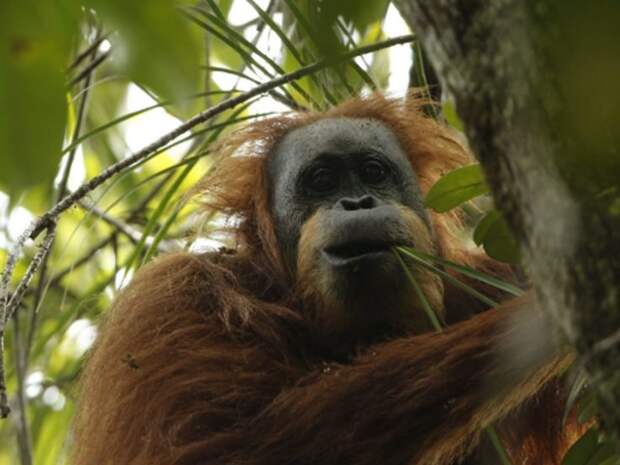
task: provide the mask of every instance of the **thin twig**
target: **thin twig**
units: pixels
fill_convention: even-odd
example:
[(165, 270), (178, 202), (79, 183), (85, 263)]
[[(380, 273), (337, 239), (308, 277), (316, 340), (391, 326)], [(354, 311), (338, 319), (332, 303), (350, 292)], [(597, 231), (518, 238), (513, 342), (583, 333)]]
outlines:
[(81, 62), (93, 52), (95, 52), (99, 47), (110, 35), (110, 33), (106, 33), (97, 39), (83, 51), (78, 54), (75, 59), (69, 67), (69, 70), (76, 68)]
[(27, 415), (25, 388), (26, 366), (23, 364), (25, 359), (24, 354), (25, 349), (21, 335), (20, 322), (18, 313), (14, 313), (12, 318), (14, 327), (13, 332), (14, 363), (17, 381), (17, 391), (16, 395), (17, 401), (17, 429), (18, 427), (17, 440), (20, 457), (20, 465), (32, 465), (32, 440)]
[(0, 297), (8, 294), (8, 285), (17, 261), (17, 257), (27, 239), (35, 239), (44, 230), (62, 213), (71, 207), (77, 202), (116, 174), (122, 172), (153, 153), (187, 131), (219, 114), (251, 99), (260, 94), (318, 71), (335, 63), (361, 55), (397, 45), (411, 42), (415, 40), (415, 35), (404, 35), (354, 50), (343, 54), (332, 60), (323, 60), (279, 77), (257, 86), (249, 91), (230, 98), (196, 115), (136, 153), (118, 162), (111, 165), (99, 174), (82, 185), (33, 222), (15, 244), (14, 250), (9, 256), (0, 283)]
[[(296, 111), (307, 111), (308, 109), (300, 105), (296, 102), (287, 94), (281, 94), (275, 89), (268, 92), (269, 95), (275, 100)], [(257, 23), (255, 36), (251, 43), (254, 47), (257, 45), (267, 25), (265, 21), (260, 20), (260, 18), (256, 18), (259, 22)], [(277, 0), (270, 0), (270, 1), (265, 10), (266, 14), (271, 16), (277, 8)], [(236, 89), (240, 81), (241, 78), (238, 74), (237, 80), (232, 89)], [(240, 74), (244, 72), (248, 63), (244, 63), (243, 67), (240, 71)]]
[[(50, 280), (50, 287), (60, 283), (64, 277), (78, 268), (89, 262), (91, 258), (97, 254), (102, 249), (115, 240), (119, 232), (115, 230), (107, 237), (100, 241), (89, 249), (83, 256), (65, 268), (54, 275)], [(139, 204), (131, 211), (127, 218), (126, 223), (129, 224), (138, 219), (153, 198), (159, 193), (163, 187), (174, 175), (174, 170), (166, 175), (164, 179), (159, 182), (141, 199)]]
[[(404, 247), (396, 247), (394, 252), (399, 261), (401, 266), (414, 289), (435, 331), (439, 332), (443, 332), (444, 328), (437, 317), (411, 271), (401, 255), (405, 255), (409, 258), (414, 260), (414, 264), (419, 265), (451, 281), (455, 284), (459, 283), (469, 292), (475, 297), (480, 299), (486, 303), (493, 302), (485, 296), (478, 292), (439, 269), (429, 264), (424, 260), (416, 256)], [(492, 444), (498, 455), (502, 465), (511, 465), (511, 461), (505, 448), (493, 426), (489, 425), (483, 429)]]
[[(78, 147), (75, 143), (80, 136), (85, 122), (91, 85), (94, 77), (97, 66), (90, 67), (96, 60), (98, 47), (104, 39), (97, 30), (95, 39), (92, 45), (84, 52), (77, 57), (74, 63), (76, 65), (88, 55), (86, 52), (90, 52), (90, 61), (87, 68), (91, 71), (86, 76), (82, 89), (75, 126), (72, 133), (70, 144), (74, 145), (67, 155), (60, 181), (55, 198), (55, 202), (60, 201), (66, 195), (69, 178), (75, 159)], [(22, 362), (24, 369), (26, 373), (28, 366), (28, 359), (33, 342), (34, 337), (38, 324), (39, 308), (43, 300), (46, 289), (46, 283), (47, 269), (49, 254), (47, 254), (44, 259), (41, 265), (37, 287), (34, 298), (31, 313), (30, 323), (26, 340), (25, 350), (22, 352), (25, 358)]]
[(245, 102), (260, 94), (318, 71), (335, 63), (361, 55), (397, 45), (411, 42), (415, 40), (415, 35), (404, 35), (354, 50), (343, 54), (332, 60), (323, 60), (257, 86), (249, 91), (226, 100), (196, 115), (136, 153), (112, 165), (68, 195), (51, 209), (32, 223), (24, 234), (17, 241), (15, 245), (15, 251), (9, 255), (0, 284), (0, 296), (7, 294), (8, 284), (17, 260), (17, 255), (28, 238), (35, 239), (45, 229), (62, 213), (110, 178), (150, 155), (176, 138), (199, 124), (206, 122), (214, 116)]
[(4, 338), (7, 322), (13, 315), (16, 309), (20, 304), (30, 282), (36, 272), (39, 268), (43, 260), (49, 251), (55, 236), (55, 222), (48, 227), (48, 233), (40, 247), (28, 267), (24, 276), (10, 298), (5, 294), (3, 300), (7, 301), (2, 305), (2, 312), (0, 312), (0, 418), (6, 418), (10, 412), (10, 408), (8, 404), (5, 376), (4, 351)]
[(54, 286), (60, 283), (65, 276), (87, 263), (103, 248), (112, 242), (117, 237), (117, 231), (114, 232), (93, 246), (80, 258), (51, 277), (49, 281), (49, 286)]
[[(88, 100), (90, 93), (88, 90), (93, 79), (95, 70), (97, 66), (90, 66), (94, 64), (97, 57), (93, 56), (88, 68), (90, 72), (86, 75), (83, 87), (84, 91), (80, 100), (75, 126), (71, 138), (70, 144), (74, 144), (80, 136), (85, 119)], [(58, 188), (57, 201), (61, 199), (66, 195), (68, 182), (70, 174), (74, 161), (78, 146), (74, 145), (67, 156), (67, 161), (66, 161)]]
[(306, 112), (310, 109), (299, 104), (290, 98), (274, 90), (267, 93), (275, 100), (289, 108), (294, 111)]
[(84, 79), (91, 74), (93, 70), (97, 67), (110, 55), (110, 51), (106, 51), (100, 55), (87, 66), (75, 77), (68, 82), (69, 88)]
[(101, 173), (85, 183), (72, 193), (67, 196), (54, 207), (38, 219), (33, 226), (30, 238), (36, 238), (46, 226), (50, 220), (55, 218), (61, 213), (74, 205), (77, 201), (115, 175), (130, 167), (137, 162), (147, 157), (154, 152), (187, 131), (219, 114), (272, 89), (296, 80), (320, 70), (340, 61), (393, 46), (411, 42), (416, 39), (414, 35), (405, 35), (363, 47), (343, 54), (332, 60), (323, 60), (266, 82), (246, 92), (219, 103), (208, 109), (196, 115), (136, 153), (110, 166)]
[(134, 244), (138, 242), (142, 236), (141, 232), (117, 218), (114, 217), (105, 211), (99, 208), (94, 204), (82, 200), (78, 201), (78, 205), (88, 213), (91, 213), (105, 222), (127, 237)]
[(257, 26), (258, 24), (262, 23), (261, 17), (257, 17), (253, 19), (239, 25), (234, 26), (240, 30), (244, 30), (248, 28), (253, 26)]
[[(273, 99), (296, 111), (307, 111), (308, 109), (300, 105), (291, 98), (290, 95), (281, 94), (275, 90), (268, 91), (268, 93)], [(235, 73), (237, 77), (235, 82), (230, 92), (223, 98), (228, 99), (233, 92), (236, 91), (241, 79), (246, 79), (259, 85), (259, 82), (250, 77), (243, 74), (248, 67), (248, 63), (244, 62), (240, 70)], [(251, 42), (250, 42), (252, 46), (256, 47), (264, 30), (268, 24), (259, 17), (254, 20), (257, 24), (256, 28), (256, 32)], [(205, 66), (206, 73), (210, 77), (212, 71), (231, 72), (226, 68), (221, 68), (210, 66)], [(267, 15), (272, 15), (277, 5), (277, 0), (271, 0), (265, 11)], [(207, 64), (210, 63), (207, 58)], [(208, 33), (206, 37), (210, 37)]]
[[(397, 45), (415, 41), (415, 35), (404, 35), (344, 53), (333, 59), (326, 59), (271, 80), (246, 92), (219, 103), (196, 115), (136, 153), (112, 165), (68, 195), (47, 212), (32, 223), (27, 230), (17, 241), (13, 251), (9, 256), (0, 283), (0, 298), (8, 302), (3, 305), (2, 318), (0, 322), (0, 360), (3, 360), (4, 348), (4, 329), (7, 317), (10, 317), (17, 305), (18, 306), (29, 283), (48, 251), (54, 236), (55, 224), (57, 217), (106, 181), (152, 154), (187, 131), (219, 114), (251, 99), (261, 94), (342, 61), (361, 55)], [(32, 260), (24, 277), (18, 285), (12, 297), (8, 300), (8, 286), (20, 252), (27, 239), (36, 239), (44, 229), (48, 229), (48, 235), (39, 251)], [(4, 364), (0, 362), (0, 417), (7, 417), (9, 410), (4, 379)]]
[(0, 314), (0, 333), (4, 332), (7, 321), (12, 317), (15, 310), (21, 302), (23, 296), (26, 291), (31, 280), (41, 264), (42, 261), (49, 251), (51, 245), (55, 236), (56, 223), (52, 223), (48, 228), (48, 233), (39, 249), (32, 259), (24, 276), (10, 297), (3, 306), (3, 310)]
[[(86, 211), (93, 214), (105, 222), (130, 239), (134, 244), (139, 242), (143, 236), (142, 232), (106, 212), (95, 205), (83, 200), (78, 201), (78, 205)], [(167, 252), (174, 248), (171, 244), (162, 241), (158, 246), (157, 250), (160, 252)], [(150, 236), (145, 239), (145, 244), (150, 246), (154, 240)]]
[(31, 223), (21, 234), (13, 245), (11, 252), (9, 253), (3, 274), (0, 280), (0, 303), (2, 306), (0, 313), (0, 322), (3, 322), (7, 313), (7, 307), (10, 300), (9, 288), (9, 284), (13, 271), (15, 267), (22, 248), (25, 243), (31, 235), (36, 223)]

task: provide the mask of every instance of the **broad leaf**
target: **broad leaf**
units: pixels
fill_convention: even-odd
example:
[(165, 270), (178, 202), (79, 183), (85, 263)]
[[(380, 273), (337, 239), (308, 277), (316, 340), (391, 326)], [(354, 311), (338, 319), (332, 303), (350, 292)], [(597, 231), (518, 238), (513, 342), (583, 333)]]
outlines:
[(603, 465), (607, 464), (612, 465), (616, 465), (620, 462), (620, 458), (618, 455), (618, 450), (616, 444), (611, 441), (607, 441), (602, 443), (598, 445), (596, 451), (591, 458), (587, 463), (587, 465)]
[(593, 427), (572, 446), (566, 454), (562, 462), (562, 465), (587, 465), (596, 452), (598, 447), (598, 431)]
[(22, 2), (12, 1), (0, 2), (0, 17), (4, 19), (0, 34), (0, 187), (14, 194), (18, 194), (35, 184), (52, 179), (57, 168), (60, 157), (66, 120), (67, 106), (64, 71), (76, 37), (79, 9), (73, 0), (53, 2), (42, 2), (35, 0), (27, 0)]
[(606, 464), (610, 465), (618, 463), (617, 446), (612, 442), (599, 442), (599, 432), (597, 426), (592, 426), (568, 451), (562, 461), (562, 465), (601, 465)]
[(488, 192), (488, 188), (485, 182), (480, 166), (476, 164), (457, 169), (445, 175), (437, 182), (432, 186), (427, 195), (425, 201), (426, 206), (433, 209), (438, 212), (445, 212), (458, 206), (465, 202)]
[(458, 115), (455, 106), (453, 102), (446, 102), (441, 109), (443, 109), (442, 114), (446, 119), (449, 125), (453, 127), (462, 132), (464, 131), (464, 126), (462, 121)]
[(325, 10), (324, 14), (327, 19), (332, 21), (339, 16), (343, 17), (344, 19), (352, 22), (359, 31), (365, 31), (366, 27), (374, 22), (384, 18), (389, 4), (388, 0), (338, 0), (340, 1), (325, 2), (323, 3)]
[(519, 248), (517, 242), (500, 212), (496, 210), (493, 210), (484, 216), (475, 229), (473, 239), (477, 245), (482, 245), (486, 253), (491, 257), (497, 260), (510, 263), (517, 263), (519, 260)]
[[(159, 96), (168, 100), (179, 100), (197, 91), (200, 77), (200, 57), (201, 45), (199, 33), (180, 13), (173, 2), (166, 0), (151, 0), (140, 2), (117, 0), (85, 0), (84, 3), (93, 8), (102, 17), (105, 27), (113, 29), (118, 33), (110, 37), (115, 46), (114, 55), (121, 70), (129, 75), (131, 79), (154, 91)], [(185, 100), (188, 107), (193, 102)]]

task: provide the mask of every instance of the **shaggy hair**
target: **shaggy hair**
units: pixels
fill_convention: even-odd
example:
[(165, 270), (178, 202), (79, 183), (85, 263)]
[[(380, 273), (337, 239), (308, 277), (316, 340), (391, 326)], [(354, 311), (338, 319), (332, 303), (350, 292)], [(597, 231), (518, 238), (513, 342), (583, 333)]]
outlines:
[[(72, 447), (73, 465), (150, 465), (385, 464), (451, 465), (467, 457), (483, 456), (486, 445), (479, 449), (481, 429), (495, 421), (514, 464), (555, 464), (581, 431), (575, 426), (561, 428), (563, 396), (555, 377), (568, 365), (570, 356), (523, 346), (527, 371), (504, 360), (506, 341), (525, 324), (543, 324), (530, 295), (448, 327), (444, 332), (402, 337), (370, 346), (346, 359), (333, 358), (329, 344), (303, 313), (294, 280), (284, 268), (270, 209), (270, 192), (265, 163), (276, 144), (290, 131), (326, 117), (369, 118), (383, 122), (397, 135), (425, 193), (444, 172), (473, 162), (469, 153), (445, 127), (423, 116), (419, 108), (427, 103), (412, 96), (404, 102), (375, 95), (350, 101), (325, 113), (305, 113), (266, 119), (235, 133), (219, 149), (218, 167), (197, 188), (206, 211), (236, 218), (234, 252), (197, 255), (182, 253), (163, 256), (143, 268), (118, 297), (105, 322), (83, 372)], [(442, 257), (510, 279), (510, 270), (465, 247), (458, 237), (458, 213), (431, 213), (435, 247)], [(485, 308), (446, 282), (443, 303), (449, 319), (456, 322)], [(480, 284), (470, 283), (498, 300), (499, 292)]]

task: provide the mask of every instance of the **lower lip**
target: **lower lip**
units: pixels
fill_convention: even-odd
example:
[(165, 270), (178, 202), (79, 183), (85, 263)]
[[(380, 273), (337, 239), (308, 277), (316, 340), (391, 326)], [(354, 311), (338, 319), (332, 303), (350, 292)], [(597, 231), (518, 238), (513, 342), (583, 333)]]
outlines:
[(339, 257), (328, 253), (323, 250), (323, 255), (328, 262), (333, 266), (341, 266), (358, 265), (365, 261), (372, 261), (382, 259), (387, 255), (391, 255), (390, 251), (388, 248), (387, 250), (377, 251), (349, 257)]

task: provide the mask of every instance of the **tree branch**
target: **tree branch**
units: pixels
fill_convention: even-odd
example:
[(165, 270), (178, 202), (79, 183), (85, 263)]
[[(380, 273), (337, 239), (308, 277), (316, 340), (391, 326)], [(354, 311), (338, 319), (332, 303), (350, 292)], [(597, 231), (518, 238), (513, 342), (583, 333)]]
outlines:
[[(132, 243), (137, 243), (142, 239), (143, 233), (137, 229), (112, 216), (105, 211), (90, 203), (83, 200), (78, 201), (78, 205), (87, 212), (91, 213), (105, 222), (127, 237)], [(158, 252), (167, 252), (175, 249), (173, 243), (164, 242), (160, 242), (157, 247)], [(150, 246), (153, 242), (153, 238), (149, 236), (145, 240), (145, 245)]]
[(341, 55), (335, 60), (323, 60), (277, 78), (255, 87), (251, 90), (219, 103), (208, 109), (196, 115), (136, 153), (110, 166), (101, 173), (84, 184), (71, 194), (67, 196), (50, 210), (39, 218), (33, 226), (30, 238), (35, 238), (46, 226), (51, 218), (53, 219), (76, 203), (80, 199), (115, 175), (120, 173), (164, 146), (185, 132), (219, 114), (270, 90), (318, 71), (337, 62), (396, 45), (414, 41), (414, 35), (407, 35), (398, 37), (361, 48)]
[[(58, 202), (66, 195), (69, 178), (74, 162), (78, 146), (75, 143), (81, 135), (82, 130), (86, 117), (91, 87), (97, 66), (92, 66), (97, 58), (97, 49), (106, 36), (102, 36), (98, 30), (95, 30), (95, 38), (93, 43), (75, 59), (70, 69), (74, 69), (80, 62), (90, 54), (90, 60), (88, 64), (89, 71), (85, 78), (80, 95), (80, 99), (75, 126), (71, 136), (71, 144), (73, 146), (65, 158), (65, 162), (55, 196), (55, 201)], [(25, 345), (25, 349), (22, 353), (24, 359), (20, 362), (23, 367), (23, 372), (26, 373), (28, 368), (28, 360), (34, 337), (38, 324), (39, 307), (44, 297), (46, 289), (47, 263), (48, 265), (49, 254), (47, 254), (41, 264), (37, 286), (31, 310), (30, 321)], [(98, 64), (103, 63), (100, 60)]]
[(55, 235), (55, 222), (48, 227), (48, 233), (40, 247), (28, 267), (24, 276), (11, 296), (6, 293), (0, 294), (0, 301), (2, 301), (2, 310), (0, 313), (0, 418), (6, 418), (10, 412), (6, 389), (4, 355), (4, 337), (7, 323), (12, 317), (21, 302), (30, 282), (51, 248)]
[[(110, 166), (66, 196), (47, 212), (32, 223), (16, 242), (13, 250), (9, 255), (0, 282), (0, 301), (4, 300), (0, 323), (0, 359), (3, 359), (4, 351), (3, 343), (6, 318), (10, 316), (21, 302), (23, 295), (33, 275), (37, 271), (48, 251), (54, 236), (55, 227), (58, 216), (81, 200), (88, 194), (111, 178), (151, 155), (187, 131), (221, 113), (264, 93), (345, 60), (393, 46), (414, 41), (416, 36), (405, 35), (356, 49), (340, 55), (333, 59), (320, 61), (274, 79), (257, 86), (249, 91), (227, 99), (196, 115), (136, 153)], [(49, 232), (41, 248), (32, 260), (25, 275), (10, 298), (8, 291), (10, 281), (21, 250), (28, 239), (36, 239), (46, 228)], [(0, 362), (0, 418), (7, 417), (9, 410), (4, 379), (4, 365)]]
[[(484, 169), (496, 203), (505, 216), (521, 246), (524, 260), (543, 307), (573, 346), (577, 348), (588, 371), (601, 381), (597, 385), (603, 414), (610, 431), (620, 434), (620, 349), (617, 344), (602, 353), (592, 352), (599, 340), (615, 341), (613, 335), (620, 327), (620, 263), (617, 252), (620, 241), (620, 215), (614, 213), (614, 204), (620, 204), (617, 182), (620, 177), (620, 163), (617, 152), (620, 123), (599, 110), (607, 105), (617, 109), (617, 99), (610, 102), (609, 89), (620, 81), (620, 72), (617, 67), (617, 50), (609, 45), (620, 43), (617, 28), (620, 12), (616, 5), (590, 4), (585, 9), (573, 2), (504, 0), (500, 2), (445, 0), (397, 0), (396, 4), (405, 19), (418, 34), (445, 88), (453, 95), (471, 145)], [(606, 72), (594, 73), (588, 70), (602, 68)], [(601, 193), (616, 192), (607, 199)]]

